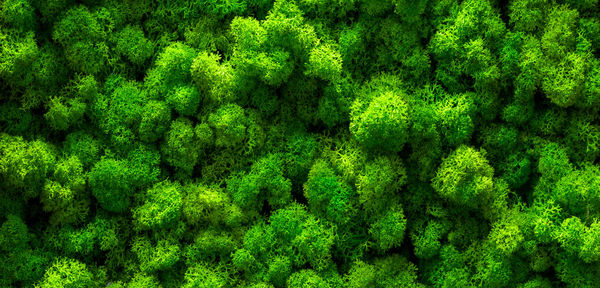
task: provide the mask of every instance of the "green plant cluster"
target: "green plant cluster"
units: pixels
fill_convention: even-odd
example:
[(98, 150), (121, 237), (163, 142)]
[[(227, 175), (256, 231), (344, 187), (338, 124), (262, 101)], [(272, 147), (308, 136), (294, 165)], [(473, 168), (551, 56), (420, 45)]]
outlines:
[(167, 0), (0, 0), (0, 287), (263, 288), (506, 287), (600, 287), (600, 8), (598, 0)]

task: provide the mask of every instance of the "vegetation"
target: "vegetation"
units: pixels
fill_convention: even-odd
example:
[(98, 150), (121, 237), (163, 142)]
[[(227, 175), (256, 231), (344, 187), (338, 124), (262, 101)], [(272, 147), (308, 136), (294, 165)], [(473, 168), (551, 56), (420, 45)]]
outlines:
[(132, 0), (0, 0), (0, 287), (145, 287), (349, 288), (394, 287), (600, 287), (600, 56), (600, 4), (598, 0), (185, 0), (156, 1)]

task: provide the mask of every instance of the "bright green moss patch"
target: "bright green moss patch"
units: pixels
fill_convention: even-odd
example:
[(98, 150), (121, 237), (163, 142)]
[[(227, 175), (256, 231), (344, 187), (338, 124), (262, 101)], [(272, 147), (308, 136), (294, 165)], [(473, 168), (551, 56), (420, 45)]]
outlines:
[(0, 0), (0, 287), (267, 288), (506, 287), (600, 287), (600, 24), (599, 0), (301, 0)]

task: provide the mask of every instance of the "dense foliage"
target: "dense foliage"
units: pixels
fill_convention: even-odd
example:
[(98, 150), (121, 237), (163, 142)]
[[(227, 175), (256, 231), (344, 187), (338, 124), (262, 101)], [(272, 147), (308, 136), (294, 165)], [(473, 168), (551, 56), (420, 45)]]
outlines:
[(164, 287), (333, 288), (402, 287), (600, 287), (600, 6), (596, 0), (173, 0), (0, 0), (0, 287)]

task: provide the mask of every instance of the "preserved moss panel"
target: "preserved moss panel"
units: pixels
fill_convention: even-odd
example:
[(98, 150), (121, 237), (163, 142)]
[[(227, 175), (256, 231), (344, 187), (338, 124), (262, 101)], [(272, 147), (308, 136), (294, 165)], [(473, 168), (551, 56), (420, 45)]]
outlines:
[(265, 288), (510, 287), (600, 287), (600, 13), (598, 0), (172, 0), (0, 0), (0, 287)]

